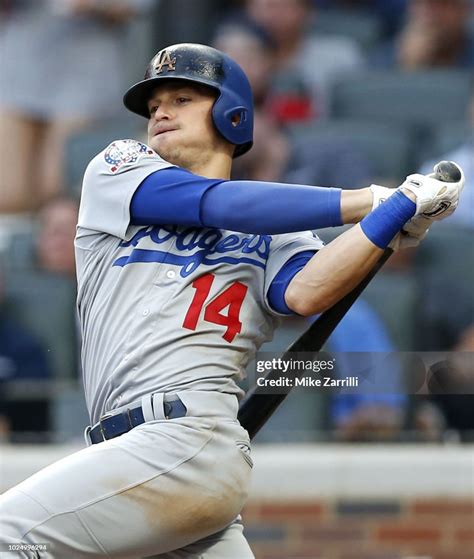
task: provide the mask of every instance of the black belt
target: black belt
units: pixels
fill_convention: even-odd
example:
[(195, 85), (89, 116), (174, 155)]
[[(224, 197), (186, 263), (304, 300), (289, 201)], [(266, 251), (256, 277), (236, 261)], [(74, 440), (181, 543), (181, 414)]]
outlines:
[[(139, 425), (145, 423), (142, 407), (140, 406), (133, 408), (124, 410), (113, 415), (104, 415), (97, 424), (92, 427), (88, 433), (92, 444), (96, 444), (119, 436), (129, 431)], [(163, 402), (164, 412), (165, 419), (174, 419), (186, 416), (186, 408), (180, 399), (175, 400)]]

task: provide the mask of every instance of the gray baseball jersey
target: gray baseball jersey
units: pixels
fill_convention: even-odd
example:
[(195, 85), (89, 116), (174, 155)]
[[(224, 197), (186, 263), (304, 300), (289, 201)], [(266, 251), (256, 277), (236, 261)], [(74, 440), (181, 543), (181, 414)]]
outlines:
[(278, 321), (277, 313), (268, 305), (267, 292), (273, 279), (288, 259), (298, 252), (322, 248), (322, 242), (310, 232), (278, 235), (253, 235), (224, 230), (171, 225), (130, 226), (130, 203), (135, 191), (148, 175), (171, 166), (145, 144), (132, 140), (117, 140), (92, 160), (85, 174), (76, 240), (78, 303), (83, 341), (82, 358), (86, 399), (93, 424), (105, 412), (137, 400), (148, 393), (190, 390), (218, 391), (242, 396), (242, 392), (237, 383), (242, 379), (246, 365), (261, 344), (271, 338)]

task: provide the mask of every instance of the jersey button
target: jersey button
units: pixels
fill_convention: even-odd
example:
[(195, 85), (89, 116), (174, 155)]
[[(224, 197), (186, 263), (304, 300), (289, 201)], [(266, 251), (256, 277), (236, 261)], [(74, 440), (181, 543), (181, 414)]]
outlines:
[(150, 310), (149, 309), (145, 309), (142, 314), (144, 315), (142, 316), (148, 316), (150, 312)]
[(176, 272), (172, 270), (168, 270), (166, 273), (167, 278), (172, 279), (174, 279), (176, 275)]

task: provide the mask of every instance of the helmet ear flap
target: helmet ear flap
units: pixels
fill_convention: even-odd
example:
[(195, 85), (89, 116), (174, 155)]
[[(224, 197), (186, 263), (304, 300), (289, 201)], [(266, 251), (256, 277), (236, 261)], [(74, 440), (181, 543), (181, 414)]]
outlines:
[(228, 111), (224, 114), (225, 118), (229, 120), (234, 128), (238, 128), (240, 126), (244, 126), (247, 121), (247, 114), (248, 112), (246, 108), (242, 106), (236, 107)]
[(253, 117), (252, 108), (239, 103), (240, 99), (235, 99), (231, 92), (224, 91), (216, 101), (212, 111), (214, 125), (221, 135), (228, 141), (236, 146), (234, 157), (241, 155), (250, 149), (253, 143)]

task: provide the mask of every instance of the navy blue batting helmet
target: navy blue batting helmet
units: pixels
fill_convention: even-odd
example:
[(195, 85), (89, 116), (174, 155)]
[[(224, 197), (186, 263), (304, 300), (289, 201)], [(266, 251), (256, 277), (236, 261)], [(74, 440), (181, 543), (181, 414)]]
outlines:
[[(218, 96), (212, 108), (212, 116), (215, 127), (225, 139), (236, 146), (234, 157), (241, 155), (249, 150), (253, 144), (253, 98), (250, 84), (242, 68), (233, 60), (222, 52), (209, 46), (190, 43), (183, 43), (170, 46), (158, 52), (148, 65), (144, 79), (131, 87), (124, 96), (124, 104), (131, 111), (149, 119), (148, 102), (159, 80), (168, 79), (179, 79), (206, 85), (218, 91)], [(236, 115), (241, 118), (233, 120)]]

